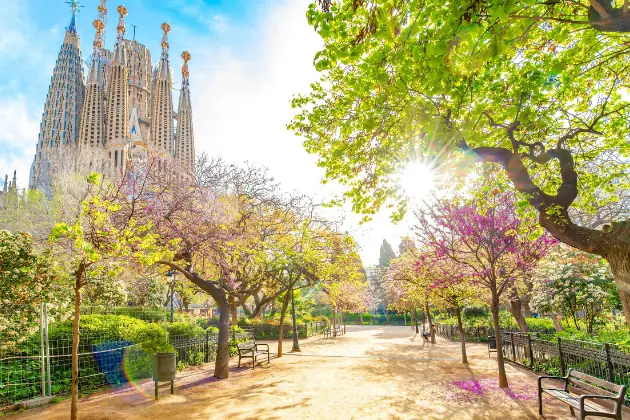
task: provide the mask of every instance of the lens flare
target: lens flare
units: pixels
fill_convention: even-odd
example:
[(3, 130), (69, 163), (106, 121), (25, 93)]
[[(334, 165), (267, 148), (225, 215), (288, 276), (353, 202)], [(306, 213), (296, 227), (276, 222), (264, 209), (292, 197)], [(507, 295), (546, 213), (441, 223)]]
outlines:
[(420, 200), (426, 198), (433, 188), (435, 184), (435, 176), (433, 168), (424, 163), (416, 162), (410, 162), (401, 173), (400, 184), (405, 195), (411, 199)]

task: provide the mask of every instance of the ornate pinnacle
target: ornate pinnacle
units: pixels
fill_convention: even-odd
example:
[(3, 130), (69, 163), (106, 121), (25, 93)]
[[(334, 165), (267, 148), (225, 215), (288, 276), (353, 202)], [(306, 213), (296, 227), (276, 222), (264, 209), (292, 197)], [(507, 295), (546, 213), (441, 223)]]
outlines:
[(164, 50), (168, 49), (169, 45), (168, 40), (168, 32), (170, 32), (171, 28), (169, 24), (165, 22), (161, 25), (161, 29), (163, 30), (164, 35), (162, 39), (162, 46), (163, 50)]
[(94, 42), (94, 48), (100, 50), (102, 47), (102, 32), (104, 28), (105, 27), (103, 22), (102, 21), (97, 19), (93, 21), (93, 26), (96, 30), (96, 34)]
[(72, 0), (65, 2), (70, 5), (73, 14), (77, 14), (76, 13), (81, 6), (78, 0)]
[(124, 20), (124, 17), (128, 14), (127, 10), (124, 5), (119, 5), (116, 10), (117, 10), (120, 16), (118, 25), (117, 27), (118, 37), (121, 38), (123, 37), (126, 31)]
[(191, 57), (190, 53), (188, 51), (184, 51), (183, 53), (182, 51), (181, 57), (184, 61), (184, 65), (182, 67), (182, 77), (186, 79), (189, 75), (188, 66), (188, 61), (190, 61)]

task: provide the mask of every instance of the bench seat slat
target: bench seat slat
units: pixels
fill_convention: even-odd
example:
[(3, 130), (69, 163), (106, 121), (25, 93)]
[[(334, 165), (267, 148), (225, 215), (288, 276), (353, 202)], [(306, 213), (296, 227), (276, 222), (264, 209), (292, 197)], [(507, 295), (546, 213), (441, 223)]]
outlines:
[[(569, 393), (563, 390), (551, 389), (543, 389), (543, 392), (547, 393), (556, 398), (576, 408), (580, 409), (580, 402), (579, 395)], [(586, 400), (584, 405), (585, 411), (604, 413), (609, 413), (610, 411), (588, 400)]]

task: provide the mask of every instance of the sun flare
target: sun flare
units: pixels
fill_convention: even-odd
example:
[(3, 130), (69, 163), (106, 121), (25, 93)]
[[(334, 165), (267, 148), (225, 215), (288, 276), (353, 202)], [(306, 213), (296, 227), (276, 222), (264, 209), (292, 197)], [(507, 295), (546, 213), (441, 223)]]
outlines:
[(416, 199), (424, 199), (433, 188), (435, 184), (435, 176), (434, 171), (428, 164), (417, 162), (409, 163), (401, 174), (401, 179), (400, 184), (404, 192), (409, 198)]

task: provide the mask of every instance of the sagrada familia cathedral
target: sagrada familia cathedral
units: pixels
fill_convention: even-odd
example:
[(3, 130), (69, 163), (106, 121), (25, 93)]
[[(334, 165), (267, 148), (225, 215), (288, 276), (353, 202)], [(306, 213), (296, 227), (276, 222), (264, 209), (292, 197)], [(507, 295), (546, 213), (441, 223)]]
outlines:
[(103, 46), (107, 15), (107, 0), (99, 0), (98, 17), (92, 24), (96, 31), (86, 79), (84, 73), (79, 36), (76, 26), (76, 17), (79, 6), (78, 0), (71, 0), (72, 16), (54, 70), (45, 104), (35, 156), (31, 169), (30, 187), (48, 189), (52, 178), (61, 166), (68, 170), (67, 164), (87, 166), (89, 170), (97, 171), (113, 177), (124, 173), (126, 167), (136, 159), (143, 159), (150, 153), (176, 163), (179, 170), (190, 171), (194, 170), (195, 154), (188, 65), (191, 55), (185, 51), (180, 55), (183, 60), (182, 79), (177, 113), (174, 109), (172, 92), (173, 86), (169, 55), (169, 23), (163, 23), (162, 51), (157, 66), (153, 67), (149, 50), (134, 39), (126, 39), (125, 17), (128, 13), (124, 6), (117, 6), (119, 16), (116, 41), (112, 52)]

